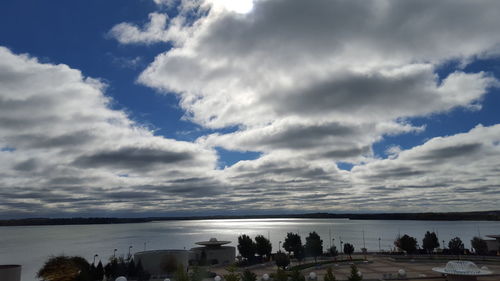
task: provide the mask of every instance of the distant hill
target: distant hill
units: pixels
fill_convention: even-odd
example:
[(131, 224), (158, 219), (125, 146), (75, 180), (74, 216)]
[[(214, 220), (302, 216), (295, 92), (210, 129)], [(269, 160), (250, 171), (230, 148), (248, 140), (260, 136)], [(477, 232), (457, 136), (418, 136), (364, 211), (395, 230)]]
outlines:
[(134, 218), (83, 218), (79, 217), (73, 218), (38, 218), (16, 219), (0, 220), (0, 226), (17, 226), (40, 225), (67, 225), (90, 224), (110, 224), (133, 223), (141, 223), (155, 221), (184, 220), (230, 219), (249, 219), (272, 218), (299, 218), (322, 219), (332, 218), (339, 219), (364, 220), (418, 220), (441, 221), (471, 220), (480, 221), (500, 221), (500, 211), (463, 212), (457, 212), (435, 213), (431, 212), (425, 213), (382, 213), (360, 214), (343, 214), (321, 213), (292, 214), (274, 215), (260, 215), (216, 216), (194, 216), (172, 217), (156, 217)]

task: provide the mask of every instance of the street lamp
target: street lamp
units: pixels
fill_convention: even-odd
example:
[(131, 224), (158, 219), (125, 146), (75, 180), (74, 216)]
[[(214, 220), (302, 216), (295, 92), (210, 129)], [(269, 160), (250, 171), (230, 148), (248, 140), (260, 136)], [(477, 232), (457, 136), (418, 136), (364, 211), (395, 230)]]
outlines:
[(117, 249), (114, 249), (113, 256), (113, 258), (116, 258), (116, 253)]
[(379, 252), (381, 252), (381, 239), (379, 236), (378, 240), (379, 248)]
[(279, 251), (281, 251), (281, 245), (282, 241), (279, 241)]
[(95, 254), (93, 259), (93, 263), (95, 266), (95, 260), (97, 256), (98, 258), (98, 254)]
[(132, 244), (131, 246), (130, 244), (128, 251), (128, 260), (132, 259), (131, 258), (131, 248), (133, 248)]

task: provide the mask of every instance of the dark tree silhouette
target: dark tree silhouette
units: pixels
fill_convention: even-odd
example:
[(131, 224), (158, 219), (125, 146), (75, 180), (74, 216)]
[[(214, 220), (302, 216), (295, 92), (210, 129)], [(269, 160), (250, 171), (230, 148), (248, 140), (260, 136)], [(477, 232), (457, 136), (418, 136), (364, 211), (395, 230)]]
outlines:
[(96, 278), (98, 279), (95, 279), (99, 281), (103, 280), (104, 276), (104, 271), (103, 266), (101, 261), (100, 260), (96, 268)]
[(353, 245), (349, 243), (345, 243), (343, 247), (344, 247), (343, 250), (344, 254), (345, 254), (349, 255), (349, 258), (352, 259), (352, 256), (351, 256), (354, 251), (354, 247)]
[(333, 244), (329, 249), (328, 251), (330, 255), (330, 256), (335, 257), (339, 255), (337, 254), (339, 254), (337, 249)]
[(129, 259), (127, 267), (127, 276), (130, 277), (135, 278), (137, 276), (137, 272), (134, 260), (133, 259)]
[(44, 264), (37, 273), (37, 277), (43, 280), (50, 281), (90, 281), (91, 279), (90, 265), (84, 258), (76, 256), (71, 257), (65, 256), (57, 256), (53, 257), (50, 257)]
[(406, 234), (401, 237), (397, 238), (394, 243), (395, 246), (409, 254), (410, 254), (414, 253), (417, 249), (418, 244), (417, 239)]
[(247, 260), (251, 260), (254, 258), (255, 254), (255, 245), (253, 241), (249, 236), (244, 234), (238, 237), (238, 250), (242, 257), (246, 258)]
[(471, 241), (471, 245), (477, 255), (483, 255), (487, 254), (488, 248), (487, 249), (487, 244), (485, 240), (480, 238), (481, 237), (473, 237), (473, 239)]
[(459, 237), (454, 237), (456, 238), (451, 239), (448, 244), (448, 247), (451, 253), (454, 254), (458, 255), (464, 251), (464, 247), (465, 248), (463, 243)]
[(317, 256), (321, 255), (323, 252), (323, 242), (318, 234), (314, 231), (308, 234), (310, 235), (306, 238), (306, 240), (305, 249), (307, 254), (310, 256), (314, 257), (316, 263), (317, 259)]
[(261, 235), (259, 235), (255, 237), (255, 249), (257, 254), (262, 257), (264, 256), (269, 257), (272, 251), (272, 247), (271, 243), (268, 239)]
[(290, 254), (292, 251), (297, 256), (297, 252), (301, 251), (303, 246), (302, 247), (302, 243), (300, 235), (298, 234), (293, 233), (289, 232), (287, 235), (283, 244), (283, 248)]
[(422, 247), (429, 253), (431, 253), (437, 248), (440, 246), (437, 235), (433, 232), (432, 233), (428, 231), (427, 231), (423, 239)]
[(287, 254), (284, 253), (280, 251), (278, 251), (275, 255), (275, 257), (274, 257), (276, 265), (280, 268), (284, 268), (283, 269), (290, 264), (290, 260)]

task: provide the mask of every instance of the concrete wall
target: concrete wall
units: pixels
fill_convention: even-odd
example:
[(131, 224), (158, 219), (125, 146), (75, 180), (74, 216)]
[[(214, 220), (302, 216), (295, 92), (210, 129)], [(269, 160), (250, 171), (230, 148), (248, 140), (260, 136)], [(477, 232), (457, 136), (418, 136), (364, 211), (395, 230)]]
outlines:
[(134, 260), (136, 264), (141, 261), (144, 270), (155, 276), (163, 276), (168, 275), (164, 268), (165, 264), (174, 259), (178, 266), (181, 263), (185, 270), (187, 269), (189, 256), (189, 251), (185, 250), (155, 250), (149, 251), (138, 252), (134, 254)]
[(487, 245), (488, 252), (495, 252), (499, 251), (500, 244), (498, 240), (485, 240)]
[(20, 281), (21, 279), (21, 266), (19, 265), (0, 265), (0, 280), (3, 281)]
[(203, 251), (205, 251), (206, 258), (207, 264), (230, 264), (235, 262), (235, 254), (236, 252), (235, 247), (229, 246), (222, 246), (217, 248), (203, 247), (198, 247), (190, 249), (194, 254), (191, 258), (199, 261), (202, 259)]

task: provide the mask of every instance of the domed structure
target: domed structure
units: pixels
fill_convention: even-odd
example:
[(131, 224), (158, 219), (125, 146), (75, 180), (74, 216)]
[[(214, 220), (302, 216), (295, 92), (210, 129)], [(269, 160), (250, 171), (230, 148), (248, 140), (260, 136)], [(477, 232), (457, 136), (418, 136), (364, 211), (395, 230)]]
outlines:
[(447, 275), (449, 281), (457, 280), (464, 281), (472, 281), (477, 280), (477, 276), (481, 276), (493, 274), (491, 271), (479, 268), (477, 265), (470, 261), (455, 260), (457, 261), (449, 261), (445, 267), (436, 267), (431, 270)]
[(199, 264), (200, 265), (204, 265), (208, 264), (212, 265), (221, 264), (230, 264), (235, 261), (235, 257), (236, 251), (235, 247), (229, 246), (222, 246), (231, 243), (231, 241), (220, 241), (215, 238), (211, 238), (207, 241), (202, 241), (194, 243), (204, 247), (196, 247), (191, 249), (192, 253), (191, 261)]

